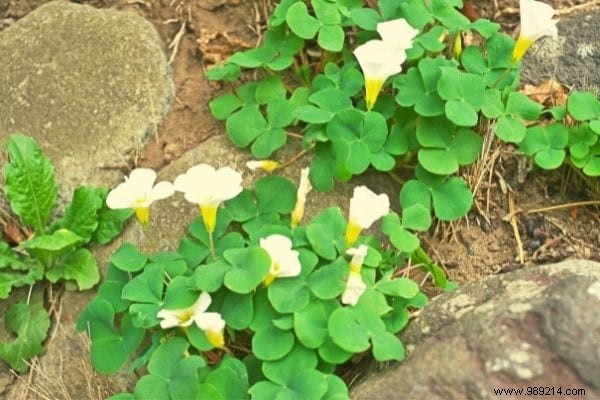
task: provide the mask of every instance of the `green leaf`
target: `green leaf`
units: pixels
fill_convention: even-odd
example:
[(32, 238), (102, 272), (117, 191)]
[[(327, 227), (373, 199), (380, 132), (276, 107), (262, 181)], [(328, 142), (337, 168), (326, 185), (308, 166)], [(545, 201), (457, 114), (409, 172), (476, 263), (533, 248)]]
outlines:
[(284, 129), (278, 128), (271, 128), (261, 133), (261, 134), (254, 142), (251, 147), (251, 151), (254, 157), (261, 159), (269, 157), (273, 152), (285, 145), (287, 138), (287, 134)]
[(268, 297), (275, 310), (281, 313), (291, 313), (302, 309), (308, 305), (310, 296), (308, 288), (303, 278), (300, 277), (277, 278), (268, 288)]
[(0, 272), (0, 299), (7, 299), (13, 287), (19, 287), (33, 284), (38, 280), (42, 278), (44, 273), (44, 268), (37, 259), (23, 257), (12, 251), (6, 243), (0, 241)]
[(312, 301), (303, 309), (294, 313), (294, 330), (299, 341), (306, 347), (315, 349), (323, 345), (328, 334), (327, 325), (330, 308), (336, 307), (326, 307), (324, 302)]
[(9, 364), (11, 368), (21, 373), (27, 371), (29, 365), (28, 363), (31, 358), (42, 353), (43, 349), (42, 343), (46, 340), (48, 331), (50, 327), (50, 318), (48, 313), (44, 307), (41, 296), (35, 295), (29, 302), (21, 301), (12, 304), (4, 316), (6, 328), (8, 331), (17, 336), (17, 338), (8, 342), (4, 341), (0, 342), (0, 358)]
[(394, 279), (382, 279), (376, 283), (375, 288), (382, 293), (391, 296), (399, 297), (403, 298), (408, 299), (412, 298), (419, 293), (419, 287), (417, 283), (410, 279), (406, 278), (396, 278)]
[(93, 236), (93, 241), (100, 244), (107, 244), (120, 234), (123, 230), (123, 225), (134, 213), (133, 209), (111, 210), (105, 204), (102, 209), (98, 213), (98, 226)]
[(452, 177), (443, 183), (432, 188), (431, 195), (432, 193), (433, 206), (436, 217), (443, 221), (451, 221), (463, 217), (470, 210), (473, 201), (471, 193), (468, 186), (464, 180), (456, 177)]
[(343, 258), (339, 258), (332, 263), (323, 266), (318, 269), (309, 276), (308, 283), (311, 291), (317, 298), (325, 300), (335, 298), (342, 294), (345, 288), (349, 272), (348, 263)]
[(314, 370), (317, 366), (318, 360), (314, 351), (306, 348), (301, 345), (297, 344), (293, 348), (289, 353), (279, 360), (264, 363), (262, 369), (266, 377), (277, 384), (287, 386), (294, 380), (297, 375), (298, 371), (305, 370)]
[(157, 304), (161, 304), (163, 296), (163, 283), (164, 275), (162, 270), (156, 265), (151, 266), (153, 267), (148, 267), (140, 274), (131, 280), (123, 287), (122, 296), (123, 299), (136, 302)]
[(317, 41), (320, 47), (327, 51), (336, 52), (340, 52), (343, 48), (344, 43), (345, 35), (344, 31), (341, 26), (337, 25), (322, 25), (319, 30)]
[(519, 119), (509, 116), (503, 116), (498, 119), (495, 129), (495, 134), (502, 140), (507, 142), (520, 143), (525, 136), (527, 129), (524, 123)]
[(98, 289), (97, 298), (103, 299), (109, 302), (113, 307), (116, 312), (123, 312), (129, 307), (129, 301), (124, 300), (121, 298), (123, 286), (130, 280), (128, 273), (117, 268), (110, 263), (103, 282)]
[(233, 112), (243, 106), (242, 102), (235, 94), (231, 93), (226, 94), (212, 99), (209, 103), (209, 108), (214, 117), (219, 120), (224, 120), (228, 118)]
[(485, 91), (482, 105), (481, 109), (483, 114), (488, 118), (495, 118), (499, 117), (504, 114), (504, 105), (501, 98), (501, 93), (498, 89), (494, 88), (490, 88)]
[[(93, 365), (99, 372), (107, 374), (116, 372), (124, 365), (130, 355), (137, 347), (143, 339), (145, 331), (136, 327), (132, 326), (130, 317), (126, 314), (121, 321), (121, 335), (114, 328), (114, 320), (115, 312), (113, 307), (108, 301), (96, 298), (86, 306), (81, 316), (77, 328), (81, 330), (89, 329), (90, 337), (92, 341), (91, 346), (91, 357)], [(86, 321), (86, 324), (80, 323)]]
[(294, 209), (296, 201), (296, 187), (290, 180), (277, 176), (267, 176), (260, 179), (255, 182), (255, 192), (257, 200), (258, 210), (259, 214), (277, 213), (284, 214), (289, 213)]
[(306, 231), (306, 235), (314, 251), (320, 256), (328, 260), (333, 260), (338, 256), (337, 248), (344, 248), (343, 240), (346, 227), (346, 220), (342, 215), (340, 209), (336, 207), (331, 207), (326, 209), (313, 218), (307, 227)]
[(233, 268), (226, 272), (224, 279), (224, 285), (229, 289), (236, 293), (243, 294), (249, 293), (253, 290), (260, 284), (267, 274), (271, 265), (271, 259), (266, 251), (260, 248), (248, 248), (242, 249), (239, 248), (226, 250), (223, 254), (224, 258)]
[(216, 261), (205, 265), (200, 265), (195, 269), (194, 276), (196, 280), (196, 285), (198, 289), (210, 292), (216, 292), (221, 286), (226, 272), (230, 270), (230, 265), (224, 261), (220, 259)]
[(500, 24), (492, 22), (486, 19), (480, 18), (475, 21), (470, 25), (470, 29), (477, 31), (483, 38), (488, 38), (495, 34), (500, 28)]
[(333, 117), (335, 113), (310, 105), (305, 105), (295, 109), (293, 113), (294, 117), (299, 119), (305, 122), (317, 124), (326, 123), (330, 121)]
[(249, 105), (232, 114), (227, 120), (226, 127), (229, 137), (234, 145), (239, 148), (243, 148), (247, 146), (269, 128), (268, 123), (262, 114), (259, 109), (259, 105)]
[(290, 352), (294, 345), (294, 334), (288, 330), (282, 330), (274, 326), (270, 326), (255, 333), (252, 339), (252, 349), (254, 354), (260, 359), (266, 361), (271, 361), (280, 359)]
[(54, 168), (49, 159), (44, 156), (41, 149), (33, 139), (21, 134), (12, 134), (6, 143), (10, 163), (4, 166), (3, 170), (5, 179), (4, 191), (10, 203), (12, 211), (19, 216), (25, 225), (31, 227), (37, 232), (42, 232), (47, 224), (55, 204), (57, 195), (57, 188), (55, 179)]
[(567, 103), (567, 109), (570, 115), (575, 119), (579, 121), (583, 121), (592, 120), (600, 117), (600, 102), (595, 94), (590, 92), (574, 91), (569, 95)]
[(506, 112), (511, 115), (520, 117), (525, 120), (533, 121), (538, 119), (544, 106), (530, 99), (527, 95), (517, 92), (510, 92), (506, 104)]
[(64, 228), (73, 232), (82, 238), (84, 243), (89, 242), (98, 226), (98, 211), (102, 209), (107, 192), (106, 189), (82, 186), (75, 189), (71, 202), (66, 208), (64, 216), (53, 224), (53, 229), (58, 228)]
[(444, 114), (444, 110), (445, 104), (437, 92), (437, 84), (441, 74), (441, 67), (455, 67), (455, 62), (446, 60), (442, 57), (438, 57), (434, 59), (428, 58), (424, 58), (419, 62), (418, 67), (413, 67), (408, 70), (406, 74), (400, 75), (394, 79), (394, 87), (398, 89), (396, 100), (399, 104), (405, 107), (414, 106), (414, 111), (420, 115), (430, 117)]
[(269, 76), (260, 81), (256, 89), (255, 96), (256, 102), (259, 104), (266, 104), (274, 100), (285, 99), (286, 94), (286, 90), (284, 84), (283, 86), (282, 78), (276, 75), (272, 75), (274, 76)]
[(233, 82), (239, 79), (241, 72), (239, 66), (232, 63), (224, 63), (226, 64), (217, 65), (212, 67), (208, 69), (206, 75), (207, 79), (212, 80), (225, 80), (229, 82)]
[(228, 326), (237, 330), (242, 330), (247, 328), (250, 324), (254, 316), (253, 294), (243, 295), (235, 293), (227, 293), (220, 308), (221, 313)]
[(373, 354), (375, 359), (380, 362), (393, 360), (402, 361), (405, 355), (404, 347), (399, 338), (389, 332), (381, 331), (372, 336), (373, 350)]
[(519, 147), (526, 155), (531, 156), (533, 155), (537, 165), (545, 169), (554, 169), (559, 167), (563, 162), (566, 154), (564, 148), (568, 145), (569, 137), (569, 130), (561, 123), (555, 123), (545, 127), (539, 126), (530, 127), (524, 139), (520, 144)]
[(73, 250), (81, 241), (81, 237), (66, 229), (60, 229), (51, 234), (35, 236), (28, 240), (20, 243), (19, 247), (26, 250), (30, 253), (35, 255), (47, 268), (51, 267), (57, 259)]
[(139, 252), (133, 244), (129, 243), (125, 243), (111, 256), (110, 262), (118, 268), (124, 271), (129, 272), (136, 272), (142, 269), (146, 265), (148, 258)]
[(363, 327), (355, 317), (351, 309), (347, 307), (340, 307), (331, 313), (328, 323), (328, 331), (334, 343), (344, 350), (355, 353), (362, 352), (366, 350), (370, 347), (368, 331)]
[(86, 290), (92, 288), (95, 284), (99, 282), (100, 278), (98, 267), (95, 259), (92, 253), (87, 248), (81, 248), (69, 254), (61, 259), (54, 267), (47, 271), (45, 276), (50, 282), (54, 283), (61, 279), (68, 281), (72, 280), (75, 281), (79, 290)]
[(307, 6), (302, 2), (298, 2), (290, 6), (286, 14), (286, 21), (289, 27), (295, 34), (304, 39), (310, 39), (315, 36), (319, 28), (319, 24), (318, 20), (309, 14)]
[[(214, 399), (221, 398), (224, 400), (231, 399), (245, 399), (249, 387), (248, 380), (248, 374), (246, 370), (246, 366), (240, 361), (234, 358), (227, 357), (214, 370), (205, 377), (203, 383), (200, 387), (198, 398)], [(216, 394), (220, 397), (215, 397)]]
[(351, 20), (360, 28), (364, 30), (375, 31), (378, 23), (382, 22), (381, 17), (374, 9), (368, 8), (359, 8), (351, 10), (350, 15)]
[(333, 364), (341, 364), (343, 363), (352, 357), (353, 353), (345, 350), (340, 347), (334, 343), (332, 339), (328, 336), (326, 339), (324, 344), (320, 347), (318, 351), (321, 358), (326, 362)]
[(431, 226), (432, 222), (430, 213), (429, 209), (421, 204), (414, 204), (409, 207), (404, 208), (402, 214), (402, 224), (405, 228), (418, 231), (427, 231)]

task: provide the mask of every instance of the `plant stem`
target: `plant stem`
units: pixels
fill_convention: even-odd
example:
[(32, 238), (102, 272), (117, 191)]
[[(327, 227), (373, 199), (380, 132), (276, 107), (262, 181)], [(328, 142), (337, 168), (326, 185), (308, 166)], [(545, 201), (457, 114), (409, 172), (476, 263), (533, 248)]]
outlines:
[(284, 163), (278, 169), (282, 169), (288, 166), (302, 157), (310, 152), (315, 146), (315, 144), (312, 144), (309, 148), (301, 151), (295, 155), (290, 159)]
[(211, 231), (212, 232), (208, 232), (209, 239), (209, 243), (211, 255), (213, 260), (216, 260), (216, 252), (214, 243), (213, 232)]

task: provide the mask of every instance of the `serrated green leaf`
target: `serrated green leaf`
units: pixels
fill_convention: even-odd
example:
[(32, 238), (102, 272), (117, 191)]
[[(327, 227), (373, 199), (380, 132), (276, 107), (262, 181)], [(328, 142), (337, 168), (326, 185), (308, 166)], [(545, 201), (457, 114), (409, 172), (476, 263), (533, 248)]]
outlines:
[(134, 213), (133, 209), (110, 210), (107, 206), (102, 206), (104, 207), (98, 211), (98, 225), (93, 237), (93, 241), (100, 244), (108, 244), (123, 231), (123, 225)]
[(20, 243), (19, 247), (34, 255), (48, 268), (52, 266), (57, 259), (73, 250), (77, 245), (81, 243), (81, 237), (66, 229), (59, 229), (51, 234), (35, 236), (28, 240)]
[(89, 242), (98, 227), (98, 212), (102, 208), (107, 193), (107, 189), (82, 186), (75, 189), (71, 203), (66, 207), (64, 216), (53, 224), (53, 229), (60, 228), (68, 229), (81, 237), (84, 243)]
[(35, 295), (30, 301), (20, 301), (11, 305), (4, 317), (7, 330), (18, 337), (14, 340), (7, 342), (4, 341), (0, 342), (0, 358), (9, 364), (11, 368), (19, 372), (25, 372), (29, 366), (29, 362), (31, 358), (42, 353), (43, 349), (42, 345), (46, 338), (50, 325), (50, 318), (46, 309), (44, 308), (41, 296)]
[(60, 259), (51, 269), (47, 270), (45, 276), (50, 282), (54, 283), (61, 279), (67, 281), (75, 281), (79, 290), (86, 290), (91, 288), (100, 281), (100, 276), (97, 263), (92, 253), (87, 248), (81, 248)]
[(9, 137), (6, 145), (10, 162), (3, 169), (5, 181), (4, 191), (10, 203), (12, 211), (19, 216), (25, 225), (31, 227), (37, 232), (42, 232), (46, 226), (55, 204), (57, 195), (57, 188), (55, 179), (54, 168), (48, 158), (44, 156), (41, 149), (33, 139), (21, 134), (14, 134)]

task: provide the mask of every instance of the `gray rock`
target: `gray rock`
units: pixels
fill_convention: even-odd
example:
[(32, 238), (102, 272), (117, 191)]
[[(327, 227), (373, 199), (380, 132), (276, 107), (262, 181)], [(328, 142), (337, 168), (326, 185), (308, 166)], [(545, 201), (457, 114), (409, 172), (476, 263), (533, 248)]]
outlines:
[(592, 12), (576, 14), (562, 18), (558, 23), (559, 39), (555, 40), (545, 38), (534, 44), (524, 59), (522, 73), (523, 81), (538, 84), (547, 79), (554, 79), (575, 89), (582, 90), (590, 90), (600, 93), (600, 73), (598, 69), (600, 62), (600, 9)]
[[(167, 110), (174, 91), (174, 87), (161, 40), (152, 25), (142, 18), (131, 13), (112, 10), (101, 10), (64, 1), (54, 1), (38, 8), (0, 34), (0, 141), (15, 131), (35, 137), (55, 164), (62, 199), (69, 198), (74, 187), (81, 184), (112, 184), (120, 180), (120, 173), (114, 167), (123, 165), (123, 160), (131, 158), (154, 130)], [(5, 162), (5, 157), (0, 155), (0, 162)]]
[(569, 398), (600, 398), (600, 276), (600, 264), (582, 260), (569, 260), (556, 264), (532, 267), (470, 283), (453, 293), (439, 296), (409, 325), (402, 338), (410, 353), (404, 363), (389, 365), (378, 372), (376, 367), (370, 367), (351, 393), (353, 399), (385, 399), (396, 398), (412, 400), (471, 399), (483, 400), (496, 398), (493, 389), (539, 387), (562, 388), (563, 396), (566, 389), (585, 389), (585, 396), (574, 396)]

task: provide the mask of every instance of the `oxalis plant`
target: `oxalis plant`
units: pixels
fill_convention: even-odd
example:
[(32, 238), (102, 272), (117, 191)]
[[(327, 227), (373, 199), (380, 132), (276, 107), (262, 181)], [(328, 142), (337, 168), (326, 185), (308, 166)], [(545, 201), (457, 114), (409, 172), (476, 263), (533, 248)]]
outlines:
[[(19, 134), (14, 134), (6, 141), (9, 163), (3, 167), (4, 182), (4, 194), (16, 218), (3, 209), (0, 219), (4, 228), (4, 237), (0, 242), (0, 300), (11, 302), (4, 315), (4, 324), (7, 331), (17, 337), (8, 341), (0, 341), (0, 358), (18, 372), (27, 371), (31, 357), (43, 353), (43, 345), (51, 323), (49, 314), (44, 305), (43, 288), (44, 283), (63, 283), (69, 290), (86, 290), (92, 288), (100, 279), (98, 266), (87, 245), (108, 243), (121, 232), (124, 221), (132, 215), (131, 210), (112, 211), (104, 204), (108, 189), (83, 186), (75, 188), (72, 199), (60, 218), (52, 218), (56, 206), (57, 188), (53, 165), (32, 138)], [(13, 296), (12, 289), (29, 285), (29, 292)]]
[(217, 169), (203, 163), (182, 174), (172, 183), (162, 182), (154, 186), (154, 179), (138, 179), (143, 175), (137, 170), (108, 196), (109, 203), (116, 207), (132, 207), (151, 236), (150, 203), (175, 191), (181, 191), (188, 201), (199, 207), (200, 216), (193, 221), (177, 250), (148, 255), (141, 253), (133, 244), (125, 243), (111, 257), (106, 276), (95, 299), (84, 309), (77, 327), (91, 336), (91, 361), (98, 371), (108, 374), (117, 372), (129, 362), (129, 371), (141, 375), (132, 392), (117, 394), (110, 399), (273, 399), (277, 398), (348, 399), (347, 384), (335, 374), (340, 365), (369, 350), (377, 361), (403, 360), (404, 348), (396, 334), (407, 325), (410, 311), (426, 306), (427, 298), (402, 267), (411, 256), (413, 249), (402, 250), (383, 244), (377, 236), (363, 233), (381, 218), (382, 239), (417, 241), (414, 232), (430, 228), (430, 212), (421, 203), (405, 208), (401, 215), (390, 212), (388, 195), (375, 193), (363, 185), (355, 188), (347, 218), (338, 207), (326, 208), (308, 222), (303, 222), (305, 200), (311, 189), (307, 169), (303, 169), (298, 187), (284, 177), (268, 176), (258, 179), (251, 190), (242, 188), (240, 174), (228, 167)]
[[(521, 60), (534, 41), (544, 36), (557, 37), (556, 20), (551, 19), (555, 11), (548, 5), (534, 0), (521, 0), (521, 31), (517, 41), (499, 31), (499, 25), (484, 19), (471, 21), (459, 12), (461, 0), (385, 0), (364, 2), (360, 0), (283, 0), (275, 6), (261, 44), (256, 48), (235, 53), (227, 62), (208, 71), (209, 79), (227, 81), (233, 90), (212, 100), (209, 107), (217, 119), (224, 120), (228, 136), (236, 147), (249, 149), (259, 161), (253, 166), (273, 171), (289, 163), (270, 159), (290, 140), (301, 140), (305, 152), (313, 153), (309, 175), (313, 186), (322, 192), (332, 189), (335, 180), (344, 182), (370, 168), (389, 173), (401, 184), (399, 203), (403, 209), (420, 203), (441, 221), (452, 221), (465, 216), (472, 204), (472, 194), (466, 182), (457, 175), (461, 169), (474, 163), (481, 155), (483, 139), (490, 129), (498, 140), (513, 144), (543, 169), (554, 169), (567, 162), (589, 176), (600, 176), (600, 103), (593, 93), (575, 92), (570, 95), (567, 104), (546, 108), (518, 91)], [(255, 70), (259, 80), (239, 83), (243, 71)]]

